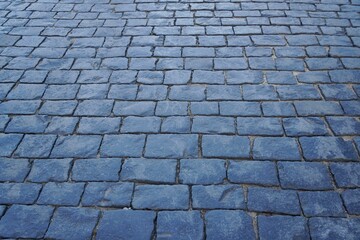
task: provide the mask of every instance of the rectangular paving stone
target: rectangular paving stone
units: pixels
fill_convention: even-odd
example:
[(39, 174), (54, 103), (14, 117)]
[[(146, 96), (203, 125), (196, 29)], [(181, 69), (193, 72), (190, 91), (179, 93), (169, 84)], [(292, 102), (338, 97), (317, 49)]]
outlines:
[(151, 211), (145, 211), (123, 210), (108, 210), (103, 212), (103, 216), (100, 221), (96, 236), (97, 239), (102, 240), (118, 238), (128, 239), (133, 237), (141, 239), (150, 239), (154, 228), (154, 220), (156, 216), (156, 213)]
[(126, 183), (119, 183), (97, 182), (89, 182), (86, 187), (84, 193), (82, 197), (82, 202), (81, 202), (83, 206), (88, 206), (111, 207), (121, 207), (130, 206), (131, 199), (134, 186), (134, 184), (125, 182)]
[(52, 117), (51, 121), (47, 127), (45, 131), (47, 133), (57, 134), (62, 135), (69, 134), (73, 133), (78, 122), (79, 118), (75, 117)]
[(294, 103), (297, 113), (301, 116), (314, 116), (333, 115), (342, 115), (343, 111), (341, 107), (337, 102), (331, 101), (295, 101)]
[(143, 133), (147, 132), (154, 133), (161, 131), (160, 130), (161, 119), (157, 117), (141, 117), (132, 116), (124, 118), (123, 123), (121, 128), (121, 132), (128, 133)]
[(258, 137), (254, 140), (253, 151), (253, 155), (254, 159), (258, 159), (283, 160), (291, 161), (302, 160), (299, 152), (298, 146), (295, 139), (291, 138), (269, 137)]
[(279, 162), (278, 167), (281, 187), (288, 189), (311, 190), (328, 190), (333, 189), (331, 181), (330, 173), (325, 165), (321, 163), (303, 162)]
[(360, 166), (356, 163), (333, 163), (331, 164), (330, 165), (330, 169), (334, 177), (336, 185), (339, 187), (350, 188), (355, 188), (360, 186), (360, 182), (359, 178), (360, 172), (359, 173)]
[(209, 157), (240, 158), (248, 158), (250, 154), (250, 142), (247, 137), (229, 136), (205, 135), (202, 139), (202, 153), (204, 157)]
[(164, 134), (160, 135), (149, 135), (146, 143), (144, 157), (167, 158), (186, 158), (197, 157), (198, 153), (198, 136), (194, 134), (187, 134), (189, 135), (181, 134)]
[(134, 209), (167, 209), (165, 210), (173, 209), (184, 210), (189, 208), (189, 191), (188, 186), (182, 185), (140, 185), (135, 187), (134, 196), (132, 201), (132, 205)]
[(219, 185), (199, 186), (197, 185), (192, 187), (192, 202), (193, 208), (198, 209), (242, 209), (245, 207), (245, 203), (243, 189), (242, 187), (235, 185)]
[(74, 113), (74, 115), (81, 116), (109, 116), (112, 110), (114, 103), (112, 100), (83, 100), (85, 101), (79, 103)]
[(190, 133), (190, 118), (188, 117), (178, 117), (174, 116), (176, 117), (168, 117), (163, 119), (161, 126), (161, 132), (168, 133)]
[(34, 114), (39, 107), (40, 105), (40, 100), (11, 100), (4, 102), (0, 103), (0, 114)]
[(84, 117), (82, 118), (81, 118), (79, 126), (77, 130), (79, 133), (88, 134), (98, 134), (115, 133), (119, 131), (121, 120), (120, 118), (111, 118), (91, 117)]
[(22, 134), (0, 134), (0, 145), (2, 146), (0, 149), (0, 156), (10, 157), (17, 147), (21, 140), (22, 140), (23, 136)]
[(121, 169), (120, 178), (121, 180), (130, 181), (143, 182), (166, 183), (175, 183), (176, 177), (177, 160), (167, 159), (138, 159), (126, 159)]
[(219, 103), (220, 111), (220, 115), (229, 116), (261, 116), (260, 103), (256, 102), (244, 102), (223, 101)]
[(230, 182), (234, 183), (247, 184), (266, 185), (271, 186), (275, 186), (279, 185), (279, 179), (278, 181), (276, 166), (274, 162), (266, 161), (230, 161), (227, 172), (227, 176)]
[(353, 218), (349, 219), (345, 218), (335, 218), (318, 217), (309, 219), (309, 223), (310, 233), (312, 238), (322, 240), (327, 239), (330, 237), (334, 239), (345, 239), (343, 238), (351, 239), (355, 239), (359, 236), (360, 232), (358, 226), (360, 224), (360, 220), (357, 218)]
[(195, 239), (203, 239), (204, 235), (203, 228), (204, 224), (199, 211), (191, 211), (187, 212), (181, 211), (162, 211), (158, 213), (156, 233), (159, 239), (171, 237), (177, 237), (182, 236), (182, 238)]
[(118, 181), (120, 169), (122, 164), (121, 159), (111, 158), (113, 159), (107, 158), (100, 158), (98, 159), (81, 159), (74, 161), (74, 163), (71, 176), (73, 181)]
[(38, 201), (37, 199), (37, 204), (42, 205), (51, 205), (72, 206), (76, 206), (79, 204), (81, 196), (84, 190), (84, 183), (56, 183), (50, 182), (45, 184), (41, 192)]
[(297, 215), (301, 214), (301, 211), (298, 197), (295, 191), (287, 190), (276, 190), (265, 188), (258, 188), (252, 187), (248, 189), (248, 196), (247, 205), (249, 210), (258, 212), (277, 213), (288, 214), (293, 215)]
[(237, 131), (239, 135), (260, 135), (279, 136), (283, 134), (283, 131), (280, 120), (275, 118), (267, 118), (245, 117), (238, 117), (237, 120)]
[(3, 182), (9, 181), (14, 182), (23, 182), (30, 170), (31, 165), (30, 165), (28, 160), (24, 159), (16, 159), (4, 158), (0, 158), (0, 168), (2, 169), (2, 173), (0, 176), (0, 181)]
[(8, 124), (6, 128), (5, 132), (20, 133), (43, 133), (49, 122), (50, 118), (46, 116), (38, 115), (34, 116), (14, 116)]
[(300, 142), (303, 152), (305, 159), (314, 161), (318, 160), (319, 161), (323, 160), (332, 161), (336, 161), (338, 160), (343, 161), (347, 161), (358, 160), (359, 158), (353, 145), (351, 141), (345, 141), (344, 139), (336, 137), (301, 137)]
[(72, 115), (78, 103), (74, 100), (56, 101), (51, 101), (49, 100), (44, 102), (39, 111), (40, 114), (49, 115), (60, 115), (64, 116), (65, 115)]
[[(0, 204), (33, 204), (36, 200), (37, 199), (41, 189), (41, 184), (29, 183), (1, 183), (0, 185), (0, 189), (2, 193), (0, 197)], [(1, 221), (0, 224), (1, 226)]]
[(127, 116), (131, 115), (138, 116), (150, 116), (154, 115), (156, 103), (147, 101), (148, 102), (142, 101), (138, 101), (134, 102), (130, 101), (116, 101), (113, 108), (113, 113), (117, 116)]
[(14, 154), (15, 156), (20, 157), (30, 157), (45, 158), (49, 156), (55, 141), (57, 137), (54, 135), (25, 135), (25, 136), (18, 147)]
[(95, 209), (84, 208), (66, 207), (59, 207), (55, 212), (49, 228), (46, 233), (46, 238), (66, 238), (71, 239), (80, 238), (84, 239), (91, 238), (94, 229), (98, 219), (99, 211)]
[(283, 125), (287, 136), (309, 136), (324, 135), (328, 135), (328, 131), (324, 121), (320, 118), (316, 117), (301, 117), (297, 118), (284, 118), (283, 121)]
[(2, 218), (0, 222), (0, 236), (7, 238), (43, 238), (50, 222), (50, 219), (53, 213), (54, 208), (50, 206), (40, 206), (34, 205), (30, 206), (22, 205), (12, 205), (5, 214)]
[(205, 98), (205, 87), (201, 86), (193, 85), (187, 85), (185, 86), (174, 86), (170, 88), (169, 98), (170, 100), (189, 101), (203, 101)]
[(192, 159), (184, 159), (180, 161), (180, 166), (179, 181), (184, 184), (215, 184), (222, 183), (226, 176), (225, 160), (206, 159), (208, 160)]
[(235, 210), (215, 210), (206, 212), (205, 216), (206, 232), (207, 239), (215, 240), (216, 239), (234, 239), (238, 238), (249, 239), (255, 239), (255, 233), (252, 224), (252, 218), (248, 214), (243, 211)]
[(342, 197), (344, 201), (344, 204), (347, 210), (350, 214), (359, 214), (360, 210), (360, 205), (358, 200), (360, 196), (360, 190), (358, 189), (348, 189), (350, 190), (346, 190), (342, 193)]
[(145, 142), (145, 135), (122, 134), (123, 135), (105, 135), (101, 146), (100, 155), (107, 157), (141, 157), (143, 150)]
[(27, 176), (28, 181), (33, 182), (63, 182), (67, 181), (68, 177), (68, 174), (70, 169), (71, 159), (39, 159), (33, 161), (31, 170), (28, 177)]
[(192, 127), (191, 131), (194, 133), (209, 133), (214, 134), (219, 133), (217, 134), (226, 133), (234, 133), (235, 131), (235, 122), (233, 118), (227, 117), (222, 117), (202, 116), (197, 116), (193, 118)]
[(273, 215), (275, 216), (259, 216), (258, 221), (259, 230), (259, 234), (262, 239), (274, 239), (278, 240), (286, 238), (291, 239), (298, 237), (302, 239), (310, 239), (309, 232), (306, 219), (300, 216), (279, 216)]
[(95, 157), (98, 151), (102, 137), (94, 135), (84, 136), (86, 135), (80, 136), (75, 136), (60, 136), (57, 140), (51, 153), (51, 157), (80, 157), (84, 158), (89, 157)]
[(206, 99), (209, 100), (241, 100), (242, 98), (241, 88), (239, 86), (235, 86), (227, 85), (229, 86), (221, 85), (211, 85), (207, 87), (206, 95), (207, 95)]
[(299, 192), (299, 196), (300, 200), (305, 216), (309, 217), (320, 216), (329, 216), (338, 217), (345, 216), (345, 213), (341, 199), (339, 194), (335, 192), (326, 192), (320, 191), (318, 192)]

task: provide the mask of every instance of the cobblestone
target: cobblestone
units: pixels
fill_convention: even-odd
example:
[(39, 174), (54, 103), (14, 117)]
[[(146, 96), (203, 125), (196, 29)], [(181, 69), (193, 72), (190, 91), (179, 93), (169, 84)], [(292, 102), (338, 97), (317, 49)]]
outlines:
[(277, 1), (233, 0), (45, 0), (17, 1), (1, 0), (0, 8), (0, 239), (7, 239), (261, 239), (358, 239), (359, 234), (360, 110), (360, 67), (359, 2), (343, 0), (281, 0)]

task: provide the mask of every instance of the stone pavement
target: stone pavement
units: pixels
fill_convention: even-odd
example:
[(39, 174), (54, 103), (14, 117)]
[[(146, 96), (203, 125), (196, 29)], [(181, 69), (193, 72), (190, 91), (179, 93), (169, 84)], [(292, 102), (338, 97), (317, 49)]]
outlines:
[(63, 0), (0, 0), (0, 238), (97, 239), (317, 239), (360, 239), (360, 100), (360, 0)]

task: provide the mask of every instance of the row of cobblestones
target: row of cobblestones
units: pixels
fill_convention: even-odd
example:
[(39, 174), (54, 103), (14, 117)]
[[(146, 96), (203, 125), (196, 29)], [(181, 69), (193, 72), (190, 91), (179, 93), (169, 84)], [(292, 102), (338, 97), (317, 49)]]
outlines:
[(360, 240), (360, 68), (360, 2), (355, 0), (66, 0), (0, 0), (0, 239), (256, 239), (339, 239)]

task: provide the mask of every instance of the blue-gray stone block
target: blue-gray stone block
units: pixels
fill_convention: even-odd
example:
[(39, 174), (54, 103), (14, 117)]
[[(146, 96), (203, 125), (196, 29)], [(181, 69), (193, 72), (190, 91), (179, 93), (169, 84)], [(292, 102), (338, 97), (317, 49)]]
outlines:
[(102, 158), (98, 159), (80, 159), (75, 161), (72, 170), (72, 179), (76, 181), (118, 181), (119, 177), (119, 174), (121, 166), (121, 159), (113, 159)]
[(301, 211), (298, 197), (295, 191), (287, 190), (279, 190), (264, 188), (253, 188), (248, 188), (248, 196), (247, 205), (249, 210), (258, 212), (277, 213), (296, 215), (300, 215)]
[(306, 162), (279, 162), (278, 165), (279, 175), (280, 179), (280, 183), (283, 188), (291, 189), (312, 190), (326, 190), (333, 189), (330, 174), (327, 168), (324, 164), (320, 163)]
[(120, 102), (115, 102), (113, 112), (115, 115), (126, 116), (130, 115), (139, 116), (149, 116), (154, 115), (155, 107), (155, 102), (144, 102), (140, 101), (132, 102), (118, 101)]
[(67, 208), (63, 207), (59, 207), (55, 212), (55, 213), (45, 237), (57, 239), (61, 238), (68, 239), (90, 239), (93, 234), (93, 229), (94, 229), (98, 219), (99, 211), (95, 209), (69, 207)]
[(184, 185), (139, 185), (135, 187), (134, 196), (132, 201), (132, 205), (134, 209), (166, 209), (168, 210), (173, 209), (184, 210), (189, 208), (189, 191), (188, 186)]
[(41, 184), (29, 183), (1, 183), (0, 186), (0, 190), (2, 194), (0, 196), (0, 204), (33, 204), (36, 200), (41, 189)]
[(115, 133), (119, 131), (121, 120), (120, 118), (111, 118), (91, 117), (92, 118), (87, 117), (83, 117), (80, 121), (80, 123), (77, 131), (80, 133), (85, 134), (98, 134)]
[(344, 139), (336, 137), (300, 137), (300, 143), (303, 150), (304, 158), (308, 160), (318, 161), (323, 160), (333, 161), (342, 160), (349, 161), (354, 160), (358, 160), (358, 156), (352, 142), (350, 141), (345, 141)]
[(242, 211), (230, 210), (215, 210), (209, 211), (205, 214), (206, 232), (206, 238), (210, 240), (229, 239), (249, 239), (247, 240), (255, 239), (255, 234), (254, 229), (252, 223), (252, 219), (249, 215)]
[(243, 189), (241, 186), (229, 184), (227, 185), (212, 185), (206, 186), (196, 185), (192, 187), (192, 202), (193, 208), (198, 209), (245, 209), (245, 201)]
[(8, 124), (6, 128), (5, 132), (18, 133), (43, 133), (48, 124), (50, 120), (51, 119), (47, 116), (38, 115), (34, 116), (14, 116)]
[(82, 195), (84, 187), (84, 183), (60, 183), (48, 182), (43, 188), (37, 203), (41, 205), (56, 205), (71, 206), (75, 206), (79, 204), (81, 195)]
[(158, 213), (157, 222), (157, 229), (156, 231), (157, 239), (168, 239), (175, 238), (179, 240), (184, 240), (189, 239), (196, 240), (200, 240), (204, 238), (204, 234), (203, 229), (204, 224), (199, 211), (191, 211), (187, 212), (181, 211), (162, 211)]
[(328, 239), (337, 240), (347, 239), (356, 240), (360, 237), (360, 227), (359, 229), (360, 222), (360, 218), (335, 218), (317, 217), (315, 218), (310, 218), (309, 223), (310, 232), (312, 239), (324, 240)]
[(55, 141), (56, 137), (55, 135), (25, 135), (25, 136), (20, 144), (14, 154), (15, 155), (19, 157), (36, 157), (43, 158), (48, 157)]
[(219, 110), (218, 103), (216, 102), (192, 102), (191, 105), (191, 113), (195, 115), (210, 115), (219, 114)]
[(38, 100), (15, 100), (11, 100), (9, 101), (0, 103), (0, 114), (34, 114), (39, 107), (40, 105), (40, 101)]
[(219, 103), (220, 109), (220, 115), (229, 116), (260, 116), (261, 114), (260, 103), (258, 102), (253, 102), (227, 101), (223, 101)]
[(70, 168), (71, 159), (42, 159), (40, 160), (34, 160), (32, 166), (32, 168), (28, 177), (28, 180), (32, 182), (63, 182), (67, 181)]
[(303, 211), (305, 216), (309, 217), (320, 216), (327, 217), (325, 216), (332, 217), (344, 217), (345, 213), (340, 195), (336, 192), (330, 192), (320, 191), (318, 192), (299, 192), (299, 196)]
[(0, 134), (0, 145), (2, 146), (0, 149), (0, 156), (4, 156), (8, 157), (11, 156), (11, 155), (21, 141), (23, 135), (19, 134)]
[(345, 117), (327, 117), (327, 120), (331, 128), (335, 134), (336, 135), (360, 135), (360, 121), (357, 119), (353, 117), (349, 117), (343, 116)]
[(352, 188), (353, 187), (360, 187), (360, 165), (357, 163), (348, 163), (344, 164), (340, 163), (334, 163), (330, 165), (330, 167), (331, 171), (334, 176), (335, 182), (338, 187)]
[(231, 85), (211, 85), (207, 87), (207, 100), (241, 100), (242, 98), (241, 90), (239, 86)]
[(155, 117), (142, 117), (131, 116), (124, 118), (123, 123), (121, 128), (121, 132), (128, 133), (143, 133), (147, 132), (152, 133), (156, 133), (160, 131), (161, 118)]
[(179, 117), (174, 116), (176, 117), (168, 117), (164, 119), (163, 119), (161, 127), (161, 132), (170, 133), (189, 133), (190, 131), (190, 119), (189, 117), (185, 117), (177, 116)]
[(259, 235), (261, 239), (276, 240), (284, 240), (301, 239), (306, 240), (310, 239), (309, 232), (305, 218), (298, 216), (258, 216)]
[(170, 100), (189, 101), (201, 101), (205, 99), (205, 87), (201, 86), (193, 85), (182, 85), (180, 86), (174, 86), (170, 88), (169, 99)]
[(234, 118), (226, 117), (201, 116), (195, 116), (193, 119), (192, 128), (191, 132), (196, 133), (207, 133), (214, 134), (219, 133), (217, 134), (226, 133), (234, 133), (235, 131), (235, 122)]
[(18, 159), (0, 158), (0, 170), (1, 168), (0, 181), (6, 182), (4, 181), (19, 182), (23, 182), (25, 179), (30, 170), (30, 165), (28, 160), (24, 159)]
[(179, 181), (184, 184), (215, 184), (222, 183), (226, 177), (226, 170), (225, 161), (223, 160), (209, 159), (205, 160), (199, 159), (184, 159), (180, 161), (180, 166)]
[(101, 219), (97, 230), (96, 239), (99, 240), (118, 239), (116, 238), (125, 239), (150, 239), (154, 228), (154, 220), (156, 216), (155, 212), (147, 211), (121, 210), (107, 210), (109, 211), (104, 211), (103, 216)]
[(169, 159), (129, 159), (125, 160), (121, 170), (120, 177), (121, 180), (129, 181), (144, 182), (171, 183), (175, 183), (177, 161)]
[(113, 100), (83, 100), (85, 101), (79, 103), (74, 114), (74, 115), (81, 116), (109, 116), (112, 110), (114, 103), (113, 105)]
[(334, 115), (342, 115), (343, 111), (341, 107), (337, 102), (329, 101), (295, 101), (294, 104), (297, 112), (299, 116), (315, 116)]
[(237, 118), (237, 131), (239, 135), (256, 135), (281, 136), (283, 133), (283, 131), (280, 120), (276, 118), (266, 118), (244, 117), (241, 117)]
[(293, 105), (289, 102), (263, 102), (262, 105), (262, 109), (264, 116), (285, 116), (296, 116), (296, 113)]
[(168, 158), (186, 158), (197, 157), (198, 153), (198, 136), (193, 134), (186, 135), (182, 134), (164, 134), (162, 135), (149, 135), (147, 139), (145, 150), (145, 157)]
[(356, 215), (360, 214), (360, 204), (359, 200), (360, 196), (360, 189), (348, 189), (350, 190), (346, 190), (342, 193), (342, 197), (344, 201), (344, 203), (348, 213), (351, 214), (356, 214)]
[(75, 136), (60, 136), (57, 140), (51, 154), (51, 157), (80, 157), (84, 158), (89, 157), (96, 157), (100, 144), (102, 138), (101, 136), (89, 135), (88, 136), (82, 135)]
[(248, 158), (250, 154), (250, 142), (247, 137), (229, 136), (225, 136), (205, 135), (202, 139), (202, 149), (204, 157), (218, 157), (241, 158)]
[(47, 127), (45, 132), (48, 133), (63, 135), (65, 134), (69, 134), (73, 133), (78, 122), (79, 118), (75, 117), (53, 117), (51, 120), (51, 121)]
[(43, 238), (48, 227), (54, 208), (50, 206), (38, 206), (12, 205), (5, 214), (2, 218), (0, 222), (0, 236), (4, 238)]
[(277, 176), (277, 172), (275, 163), (268, 161), (230, 161), (229, 164), (228, 171), (227, 175), (230, 182), (244, 184), (251, 184), (264, 185), (275, 186), (280, 185)]
[(85, 206), (113, 207), (129, 207), (130, 205), (134, 184), (132, 183), (119, 183), (97, 182), (89, 182), (86, 187), (82, 199), (82, 205)]
[(102, 144), (100, 152), (101, 155), (107, 157), (141, 157), (143, 149), (145, 142), (145, 135), (139, 135), (123, 134), (121, 135), (105, 135)]
[(296, 143), (295, 139), (291, 138), (269, 137), (259, 137), (254, 140), (253, 155), (254, 159), (260, 159), (283, 160), (299, 160), (301, 159), (297, 143)]
[(318, 117), (300, 117), (298, 118), (284, 118), (283, 121), (283, 125), (287, 136), (293, 136), (291, 137), (300, 136), (309, 136), (324, 135), (328, 135), (328, 131), (326, 126), (324, 120)]

